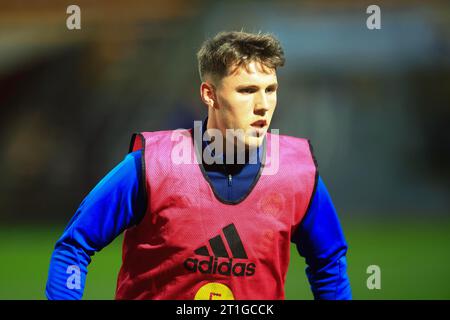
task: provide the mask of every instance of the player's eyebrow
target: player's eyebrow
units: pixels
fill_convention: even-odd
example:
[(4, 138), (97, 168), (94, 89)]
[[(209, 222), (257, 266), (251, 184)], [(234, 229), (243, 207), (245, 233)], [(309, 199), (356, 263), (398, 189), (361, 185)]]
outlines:
[[(251, 84), (244, 84), (237, 86), (236, 90), (245, 89), (259, 89), (260, 87), (259, 85)], [(276, 89), (278, 87), (278, 83), (274, 82), (274, 83), (267, 85), (266, 88), (267, 88), (271, 87)]]

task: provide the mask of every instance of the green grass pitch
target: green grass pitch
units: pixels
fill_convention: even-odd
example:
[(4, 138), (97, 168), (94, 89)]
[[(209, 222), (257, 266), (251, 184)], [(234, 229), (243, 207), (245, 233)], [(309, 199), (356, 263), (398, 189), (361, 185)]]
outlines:
[[(375, 222), (354, 222), (346, 221), (342, 223), (349, 245), (348, 262), (348, 270), (353, 292), (354, 299), (450, 299), (450, 221), (411, 221), (404, 223), (392, 220)], [(36, 227), (0, 226), (0, 299), (45, 299), (44, 293), (49, 261), (54, 244), (65, 227), (59, 226)], [(90, 266), (85, 290), (84, 299), (113, 299), (117, 274), (120, 267), (122, 237), (118, 237), (113, 243), (94, 256)], [(305, 264), (292, 245), (291, 252), (291, 261), (286, 283), (286, 299), (312, 299), (305, 273)], [(369, 265), (378, 265), (381, 269), (381, 290), (369, 290), (366, 285), (368, 275), (365, 271)]]

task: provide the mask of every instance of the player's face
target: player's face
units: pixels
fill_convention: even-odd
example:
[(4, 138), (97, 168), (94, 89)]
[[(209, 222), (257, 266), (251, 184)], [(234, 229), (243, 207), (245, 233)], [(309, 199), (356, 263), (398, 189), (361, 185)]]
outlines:
[(250, 62), (246, 69), (244, 66), (238, 68), (232, 73), (221, 79), (220, 83), (216, 86), (216, 97), (217, 107), (214, 108), (215, 126), (225, 135), (226, 129), (242, 129), (245, 133), (245, 145), (248, 147), (256, 147), (261, 144), (270, 124), (277, 102), (277, 90), (278, 84), (275, 70), (266, 67), (257, 62)]

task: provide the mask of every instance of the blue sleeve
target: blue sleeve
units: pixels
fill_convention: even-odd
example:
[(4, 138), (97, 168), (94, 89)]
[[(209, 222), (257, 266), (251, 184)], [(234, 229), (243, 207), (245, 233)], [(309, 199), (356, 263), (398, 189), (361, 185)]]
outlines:
[(351, 287), (347, 273), (347, 266), (346, 255), (348, 247), (334, 207), (327, 190), (321, 178), (319, 177), (314, 195), (308, 211), (300, 225), (293, 236), (293, 242), (296, 244), (299, 254), (304, 257), (307, 265), (306, 273), (315, 299), (334, 300), (348, 300), (352, 299)]
[(140, 149), (127, 155), (124, 160), (120, 163), (101, 180), (82, 202), (75, 214), (69, 222), (62, 235), (56, 243), (51, 259), (45, 293), (48, 299), (54, 300), (69, 300), (82, 298), (87, 272), (87, 268), (92, 256), (110, 243), (127, 228), (138, 223), (145, 213), (145, 192), (141, 186), (142, 172), (141, 161), (142, 153)]

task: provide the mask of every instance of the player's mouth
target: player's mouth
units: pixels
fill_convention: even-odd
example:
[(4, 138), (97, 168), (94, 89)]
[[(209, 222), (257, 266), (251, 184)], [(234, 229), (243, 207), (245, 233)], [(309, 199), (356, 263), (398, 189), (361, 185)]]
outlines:
[(255, 130), (258, 137), (263, 136), (267, 128), (267, 121), (265, 120), (257, 120), (251, 124), (251, 127)]

